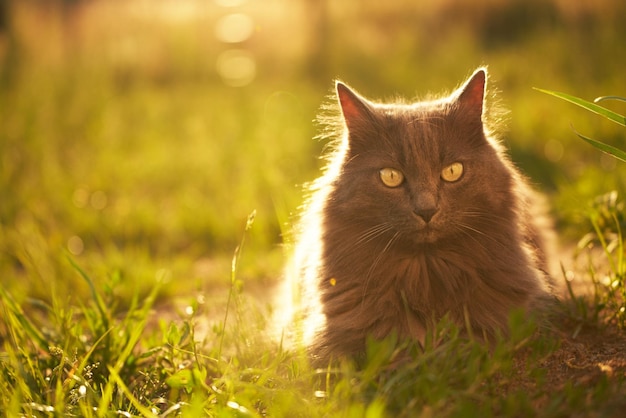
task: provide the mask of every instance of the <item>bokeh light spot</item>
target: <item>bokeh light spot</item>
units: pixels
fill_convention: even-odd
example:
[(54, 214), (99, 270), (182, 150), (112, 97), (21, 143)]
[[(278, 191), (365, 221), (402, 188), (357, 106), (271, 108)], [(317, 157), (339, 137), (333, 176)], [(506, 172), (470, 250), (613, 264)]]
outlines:
[(80, 189), (75, 190), (72, 197), (73, 204), (78, 208), (84, 208), (89, 202), (89, 191), (83, 188), (78, 188)]
[(564, 147), (560, 141), (553, 139), (549, 139), (544, 146), (544, 154), (546, 158), (550, 161), (555, 163), (560, 161), (564, 153)]
[(74, 235), (68, 239), (67, 246), (71, 254), (76, 255), (81, 255), (84, 250), (84, 243), (82, 239), (78, 236)]
[(218, 40), (227, 43), (238, 43), (247, 40), (254, 33), (254, 22), (250, 16), (242, 13), (235, 13), (224, 16), (215, 25), (215, 34)]
[(256, 62), (253, 55), (248, 50), (229, 50), (225, 51), (218, 56), (216, 65), (218, 73), (225, 84), (236, 87), (241, 87), (250, 84), (254, 79), (256, 75)]
[(102, 210), (107, 206), (108, 200), (107, 196), (106, 195), (103, 191), (96, 191), (91, 195), (90, 199), (90, 203), (93, 208), (97, 210)]
[(600, 166), (606, 171), (612, 171), (616, 169), (618, 160), (610, 154), (602, 153), (599, 158), (600, 158)]

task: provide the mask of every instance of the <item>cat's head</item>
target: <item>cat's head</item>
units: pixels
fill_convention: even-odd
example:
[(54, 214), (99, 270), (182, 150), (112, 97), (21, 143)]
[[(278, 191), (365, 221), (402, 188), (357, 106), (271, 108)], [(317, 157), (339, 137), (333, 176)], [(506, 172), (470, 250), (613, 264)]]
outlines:
[(511, 191), (513, 170), (495, 141), (489, 135), (484, 121), (486, 70), (481, 67), (458, 89), (448, 97), (427, 102), (381, 104), (372, 102), (360, 96), (344, 84), (337, 81), (336, 89), (345, 127), (339, 173), (334, 181), (333, 192), (329, 206), (337, 217), (363, 231), (363, 241), (378, 235), (388, 237), (389, 244), (422, 245), (469, 238), (485, 240), (491, 229), (497, 229), (512, 216), (513, 195)]

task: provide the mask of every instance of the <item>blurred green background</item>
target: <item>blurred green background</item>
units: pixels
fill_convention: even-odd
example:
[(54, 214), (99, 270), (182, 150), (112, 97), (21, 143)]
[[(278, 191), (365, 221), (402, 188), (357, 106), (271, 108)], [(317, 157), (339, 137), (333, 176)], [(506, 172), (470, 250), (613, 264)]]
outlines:
[[(228, 288), (231, 253), (240, 242), (248, 215), (256, 209), (256, 218), (246, 245), (239, 278), (262, 288), (276, 281), (285, 257), (282, 245), (302, 199), (302, 185), (318, 176), (323, 142), (312, 139), (320, 130), (313, 120), (332, 89), (334, 78), (341, 78), (368, 97), (382, 99), (399, 95), (412, 97), (454, 89), (478, 65), (488, 65), (493, 87), (510, 113), (504, 138), (514, 160), (550, 198), (562, 240), (573, 241), (586, 231), (585, 213), (595, 195), (624, 188), (626, 168), (578, 139), (570, 125), (585, 134), (623, 148), (625, 135), (618, 126), (532, 89), (538, 87), (562, 91), (588, 99), (603, 95), (626, 95), (626, 3), (622, 0), (491, 0), (485, 1), (333, 0), (1, 0), (0, 11), (0, 279), (15, 295), (47, 299), (51, 293), (77, 299), (89, 291), (66, 259), (70, 255), (98, 284), (123, 297), (150, 289), (157, 277), (169, 279), (166, 293), (174, 295)], [(624, 104), (607, 104), (623, 112)]]

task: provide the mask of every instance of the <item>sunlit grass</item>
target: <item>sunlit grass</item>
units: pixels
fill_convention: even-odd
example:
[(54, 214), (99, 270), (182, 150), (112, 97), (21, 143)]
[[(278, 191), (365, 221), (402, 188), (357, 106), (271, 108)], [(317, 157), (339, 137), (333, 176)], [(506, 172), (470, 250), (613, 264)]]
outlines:
[(92, 278), (71, 260), (75, 273), (93, 290), (89, 299), (74, 304), (54, 299), (51, 306), (38, 302), (45, 314), (40, 316), (25, 312), (4, 287), (0, 288), (0, 304), (4, 321), (4, 348), (0, 363), (0, 408), (11, 417), (26, 413), (35, 416), (103, 416), (113, 413), (124, 416), (209, 416), (225, 414), (243, 416), (416, 416), (517, 416), (521, 413), (547, 417), (598, 411), (605, 399), (608, 412), (622, 394), (623, 380), (582, 391), (576, 386), (562, 388), (547, 386), (544, 361), (558, 348), (557, 335), (521, 315), (513, 314), (510, 321), (511, 334), (491, 347), (460, 336), (458, 328), (445, 319), (429, 335), (423, 347), (410, 343), (400, 343), (392, 336), (382, 341), (369, 341), (366, 356), (357, 363), (343, 362), (324, 369), (311, 369), (303, 352), (283, 350), (278, 342), (269, 340), (263, 333), (264, 325), (260, 312), (251, 312), (236, 276), (237, 259), (243, 255), (241, 246), (233, 258), (231, 295), (227, 308), (231, 312), (203, 336), (196, 332), (206, 320), (201, 307), (192, 303), (185, 313), (164, 315), (154, 324), (151, 310), (162, 283), (155, 282), (152, 292), (146, 300), (135, 300), (122, 317), (112, 310), (110, 296), (97, 290)]
[[(624, 202), (618, 196), (618, 192), (614, 190), (595, 199), (594, 203), (588, 214), (592, 230), (581, 239), (578, 244), (579, 250), (591, 250), (596, 244), (602, 251), (603, 258), (599, 265), (592, 260), (601, 256), (597, 252), (593, 257), (589, 257), (589, 273), (593, 286), (593, 312), (587, 312), (586, 305), (577, 303), (578, 312), (584, 320), (592, 318), (595, 322), (604, 310), (608, 321), (617, 323), (621, 329), (626, 327), (626, 253), (623, 232), (626, 225)], [(626, 118), (622, 115), (597, 103), (604, 101), (613, 100), (626, 101), (623, 97), (607, 96), (598, 98), (592, 102), (564, 93), (541, 89), (537, 90), (576, 105), (590, 112), (601, 116), (621, 126), (626, 128)], [(586, 136), (574, 130), (577, 136), (598, 150), (623, 163), (626, 162), (626, 152), (623, 148), (619, 148)], [(576, 298), (568, 281), (568, 290), (572, 299)]]

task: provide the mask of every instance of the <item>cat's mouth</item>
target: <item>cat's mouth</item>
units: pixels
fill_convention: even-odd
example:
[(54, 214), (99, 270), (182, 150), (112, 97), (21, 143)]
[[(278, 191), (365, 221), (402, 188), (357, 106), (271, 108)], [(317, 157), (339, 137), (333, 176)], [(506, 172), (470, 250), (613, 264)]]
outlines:
[(413, 239), (419, 244), (431, 244), (437, 241), (440, 235), (435, 225), (432, 224), (432, 222), (427, 223), (422, 221), (417, 223), (416, 228), (415, 234), (413, 234)]

